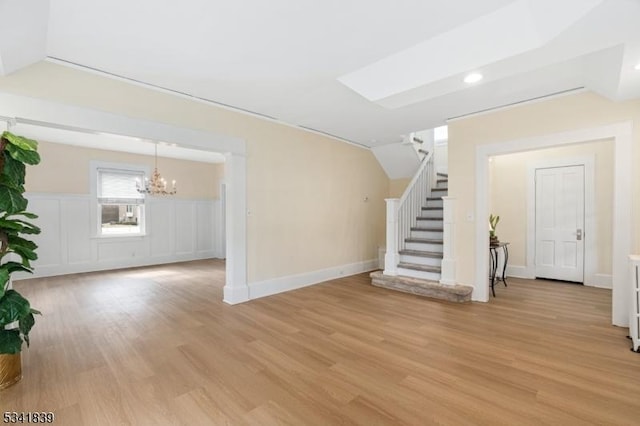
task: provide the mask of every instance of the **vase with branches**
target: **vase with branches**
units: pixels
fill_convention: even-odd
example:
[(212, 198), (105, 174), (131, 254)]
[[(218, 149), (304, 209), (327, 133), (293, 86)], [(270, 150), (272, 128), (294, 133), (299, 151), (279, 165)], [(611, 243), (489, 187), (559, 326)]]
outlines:
[(498, 223), (500, 219), (500, 216), (496, 215), (490, 214), (489, 221), (489, 228), (490, 244), (494, 245), (499, 243), (498, 236), (497, 238), (496, 232), (496, 228)]

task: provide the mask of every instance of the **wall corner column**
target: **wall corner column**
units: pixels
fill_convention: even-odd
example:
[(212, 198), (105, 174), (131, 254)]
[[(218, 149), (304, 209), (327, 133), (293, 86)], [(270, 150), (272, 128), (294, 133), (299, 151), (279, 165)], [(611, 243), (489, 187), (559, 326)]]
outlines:
[(230, 153), (225, 155), (226, 204), (225, 208), (226, 250), (226, 279), (223, 291), (223, 302), (230, 304), (242, 303), (249, 300), (249, 290), (247, 282), (247, 204), (246, 195), (247, 191), (246, 178), (247, 174), (246, 159), (243, 155)]

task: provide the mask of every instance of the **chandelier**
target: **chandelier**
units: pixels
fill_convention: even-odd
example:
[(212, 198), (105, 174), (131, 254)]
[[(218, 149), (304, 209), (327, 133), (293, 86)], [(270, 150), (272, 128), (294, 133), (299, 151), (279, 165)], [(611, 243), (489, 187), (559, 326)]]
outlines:
[(157, 142), (155, 145), (155, 162), (154, 171), (150, 180), (145, 177), (144, 181), (144, 185), (139, 181), (136, 182), (138, 192), (151, 195), (172, 195), (176, 194), (176, 180), (173, 180), (171, 190), (167, 186), (167, 182), (159, 173), (157, 165), (158, 160), (157, 149)]

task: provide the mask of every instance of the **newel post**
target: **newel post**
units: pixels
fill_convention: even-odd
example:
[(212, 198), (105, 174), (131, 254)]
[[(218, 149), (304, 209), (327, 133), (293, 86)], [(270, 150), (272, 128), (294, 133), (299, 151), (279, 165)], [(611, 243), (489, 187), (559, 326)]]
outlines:
[(443, 201), (443, 258), (441, 266), (441, 284), (452, 285), (456, 284), (456, 275), (455, 245), (454, 241), (455, 235), (455, 197), (444, 196), (446, 197), (442, 197)]
[(390, 199), (385, 199), (387, 208), (386, 215), (386, 247), (384, 275), (397, 275), (397, 266), (399, 262), (398, 245), (398, 209), (400, 200), (396, 198), (392, 198)]

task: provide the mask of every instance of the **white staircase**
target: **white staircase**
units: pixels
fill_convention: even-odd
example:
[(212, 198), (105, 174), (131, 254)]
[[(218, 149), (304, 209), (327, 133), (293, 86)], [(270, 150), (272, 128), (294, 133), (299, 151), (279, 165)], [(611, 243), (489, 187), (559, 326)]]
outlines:
[(470, 302), (473, 287), (457, 284), (455, 280), (455, 251), (453, 245), (454, 219), (453, 210), (454, 200), (448, 196), (448, 174), (435, 172), (433, 154), (424, 150), (424, 157), (417, 172), (401, 198), (387, 199), (387, 241), (384, 270), (371, 273), (372, 285), (423, 296), (457, 302)]
[(431, 197), (426, 197), (424, 203), (420, 210), (420, 214), (415, 218), (416, 226), (411, 226), (409, 236), (404, 239), (404, 248), (399, 250), (400, 261), (397, 266), (397, 275), (439, 281), (441, 277), (441, 267), (443, 256), (443, 202), (442, 197), (447, 195), (447, 175), (438, 173), (436, 187), (431, 189)]

